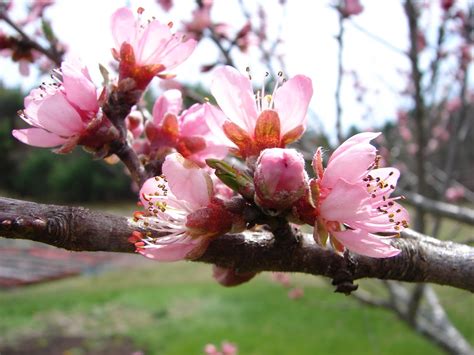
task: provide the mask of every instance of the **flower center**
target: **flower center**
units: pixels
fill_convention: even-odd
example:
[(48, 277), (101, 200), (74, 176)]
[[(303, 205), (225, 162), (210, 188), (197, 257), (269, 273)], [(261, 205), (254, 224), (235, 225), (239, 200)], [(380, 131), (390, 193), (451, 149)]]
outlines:
[[(273, 90), (271, 94), (266, 94), (266, 85), (265, 80), (270, 76), (269, 72), (266, 72), (262, 81), (262, 84), (260, 89), (256, 91), (255, 96), (257, 111), (260, 113), (265, 110), (274, 109), (274, 97), (278, 88), (287, 80), (283, 75), (283, 71), (279, 71), (277, 75), (277, 79), (274, 86)], [(246, 67), (246, 71), (250, 80), (252, 80), (252, 77), (250, 73), (250, 67)]]

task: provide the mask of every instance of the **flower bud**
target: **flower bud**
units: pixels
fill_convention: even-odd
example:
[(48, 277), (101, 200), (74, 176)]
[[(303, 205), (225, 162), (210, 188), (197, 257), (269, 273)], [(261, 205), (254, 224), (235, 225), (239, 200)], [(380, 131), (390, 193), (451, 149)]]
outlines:
[(260, 155), (257, 161), (254, 177), (255, 189), (256, 194), (255, 199), (256, 203), (262, 207), (280, 210), (287, 209), (303, 195), (307, 189), (308, 179), (305, 169), (305, 162), (302, 155), (293, 149), (271, 148), (263, 151)]

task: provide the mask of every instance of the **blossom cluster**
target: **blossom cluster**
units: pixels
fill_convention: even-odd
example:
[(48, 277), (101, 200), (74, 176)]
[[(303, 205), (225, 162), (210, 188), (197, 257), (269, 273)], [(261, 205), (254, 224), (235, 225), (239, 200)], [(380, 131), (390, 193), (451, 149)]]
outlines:
[[(250, 77), (229, 66), (220, 66), (213, 71), (210, 92), (218, 105), (211, 104), (208, 100), (184, 108), (182, 92), (176, 89), (167, 90), (156, 99), (151, 114), (147, 114), (137, 101), (127, 107), (132, 110), (119, 123), (110, 106), (112, 101), (121, 105), (119, 93), (143, 93), (155, 76), (164, 79), (171, 78), (170, 71), (187, 59), (196, 47), (197, 42), (171, 31), (171, 24), (165, 25), (155, 19), (143, 20), (144, 10), (138, 9), (138, 19), (128, 8), (121, 8), (112, 15), (111, 28), (115, 43), (112, 53), (118, 64), (118, 79), (102, 89), (94, 84), (87, 69), (78, 60), (69, 58), (53, 74), (54, 82), (33, 90), (25, 100), (25, 108), (20, 115), (32, 128), (14, 130), (13, 135), (22, 142), (36, 147), (56, 147), (57, 152), (66, 153), (79, 144), (102, 157), (112, 154), (118, 143), (129, 147), (143, 164), (161, 162), (161, 175), (144, 180), (139, 192), (141, 210), (134, 214), (133, 222), (138, 230), (129, 238), (139, 254), (160, 261), (171, 261), (200, 258), (212, 240), (222, 234), (242, 231), (253, 226), (246, 218), (245, 207), (260, 210), (261, 221), (276, 219), (313, 227), (315, 243), (341, 254), (347, 251), (378, 258), (396, 256), (400, 251), (391, 245), (389, 238), (397, 236), (408, 226), (408, 213), (391, 194), (395, 189), (400, 173), (396, 168), (380, 167), (376, 148), (371, 143), (380, 133), (360, 133), (350, 138), (335, 150), (324, 167), (322, 147), (315, 149), (310, 177), (305, 168), (306, 160), (302, 153), (287, 146), (301, 138), (307, 126), (308, 109), (313, 93), (312, 81), (308, 76), (298, 75), (287, 79), (279, 72), (273, 85), (266, 82), (267, 74), (260, 88), (255, 91)], [(235, 285), (254, 276), (239, 273), (231, 269), (216, 267), (215, 278), (224, 285)], [(224, 159), (233, 155), (233, 164)]]

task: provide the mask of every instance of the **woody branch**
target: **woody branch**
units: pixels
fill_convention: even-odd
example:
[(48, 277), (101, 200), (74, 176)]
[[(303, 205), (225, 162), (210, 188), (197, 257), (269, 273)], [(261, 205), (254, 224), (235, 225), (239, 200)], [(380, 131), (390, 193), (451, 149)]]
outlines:
[[(474, 269), (472, 262), (474, 255), (474, 248), (451, 242), (437, 240), (410, 230), (403, 232), (403, 237), (392, 241), (393, 245), (403, 251), (397, 257), (379, 259), (349, 254), (342, 257), (333, 251), (319, 247), (307, 235), (301, 235), (298, 242), (290, 245), (276, 242), (279, 237), (265, 231), (221, 235), (211, 242), (206, 252), (197, 261), (215, 264), (235, 269), (239, 272), (281, 271), (298, 272), (329, 277), (338, 285), (362, 278), (372, 278), (413, 282), (429, 282), (442, 285), (446, 285), (474, 292)], [(77, 207), (49, 205), (4, 198), (0, 198), (0, 234), (6, 238), (32, 240), (74, 251), (100, 251), (134, 253), (134, 246), (128, 240), (129, 236), (137, 228), (129, 218)]]

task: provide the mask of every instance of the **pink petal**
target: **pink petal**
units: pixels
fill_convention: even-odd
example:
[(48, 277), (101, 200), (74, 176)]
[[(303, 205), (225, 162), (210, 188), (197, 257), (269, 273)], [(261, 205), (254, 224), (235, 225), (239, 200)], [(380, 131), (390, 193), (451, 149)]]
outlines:
[(286, 82), (277, 90), (274, 99), (275, 109), (279, 114), (281, 125), (281, 135), (283, 135), (292, 129), (300, 125), (306, 128), (306, 120), (308, 107), (313, 93), (312, 83), (311, 79), (303, 75), (297, 75)]
[(210, 158), (217, 159), (224, 159), (227, 155), (229, 150), (227, 146), (216, 144), (206, 141), (206, 148), (203, 149), (191, 155), (189, 158), (193, 160), (198, 162), (205, 163), (205, 160)]
[[(338, 179), (342, 178), (352, 183), (362, 183), (362, 179), (367, 173), (368, 168), (374, 163), (376, 155), (376, 148), (368, 143), (358, 143), (350, 146), (341, 153), (336, 154), (337, 150), (330, 159), (326, 169), (325, 170), (321, 184), (326, 187), (331, 187), (336, 183)], [(334, 158), (334, 154), (337, 156)]]
[(28, 129), (13, 130), (12, 135), (17, 139), (23, 143), (33, 146), (40, 147), (55, 147), (63, 144), (68, 140), (53, 133), (48, 132), (40, 128), (30, 128)]
[(171, 262), (176, 261), (183, 260), (196, 248), (200, 247), (201, 241), (198, 239), (192, 239), (185, 236), (177, 236), (175, 242), (163, 244), (159, 244), (159, 238), (155, 245), (149, 247), (143, 248), (139, 248), (137, 251), (145, 257), (159, 261), (166, 262)]
[(355, 184), (351, 184), (341, 179), (340, 179), (325, 199), (321, 202), (320, 209), (321, 216), (328, 221), (336, 221), (342, 223), (349, 223), (352, 221), (362, 220), (368, 218), (370, 215), (370, 197), (366, 190), (362, 186)]
[(364, 133), (360, 133), (353, 136), (348, 139), (334, 151), (330, 158), (328, 162), (328, 164), (334, 159), (341, 154), (351, 147), (357, 144), (369, 144), (371, 140), (375, 139), (377, 137), (382, 133), (379, 132), (362, 132)]
[(23, 60), (23, 59), (18, 61), (19, 65), (19, 70), (20, 74), (26, 77), (27, 76), (29, 76), (30, 72), (30, 65), (31, 63), (27, 60)]
[(115, 11), (112, 16), (111, 21), (111, 28), (117, 50), (120, 50), (121, 44), (125, 42), (132, 44), (132, 40), (136, 30), (136, 21), (133, 14), (131, 10), (126, 7), (124, 7)]
[(180, 127), (180, 131), (183, 136), (193, 136), (198, 135), (202, 136), (210, 133), (210, 130), (206, 121), (207, 120), (206, 113), (206, 108), (205, 104), (193, 104), (190, 108), (183, 112), (179, 119)]
[(235, 269), (221, 267), (213, 264), (213, 277), (219, 284), (223, 286), (228, 287), (236, 286), (249, 281), (256, 276), (255, 272), (238, 273)]
[(157, 100), (156, 100), (152, 110), (153, 120), (154, 124), (159, 126), (167, 112), (177, 116), (181, 112), (182, 108), (182, 95), (180, 90), (174, 89), (165, 91)]
[(64, 61), (61, 66), (63, 77), (63, 85), (67, 99), (83, 111), (97, 112), (99, 107), (97, 100), (97, 92), (96, 87), (90, 79), (87, 69), (78, 63)]
[(146, 26), (142, 33), (138, 34), (137, 43), (131, 45), (134, 45), (135, 58), (139, 64), (156, 64), (160, 62), (163, 51), (172, 37), (170, 29), (167, 25), (161, 24), (158, 20), (154, 20), (144, 26)]
[(257, 116), (257, 112), (255, 100), (251, 83), (249, 79), (238, 72), (235, 68), (229, 66), (225, 66), (214, 69), (213, 78), (210, 90), (222, 110), (230, 120), (248, 132), (250, 136), (253, 136)]
[(214, 138), (221, 143), (229, 147), (235, 147), (235, 145), (225, 134), (223, 129), (223, 125), (227, 120), (227, 118), (223, 112), (218, 108), (208, 103), (205, 104), (206, 110), (207, 124)]
[[(227, 140), (220, 136), (223, 134), (218, 135), (214, 135), (210, 128), (210, 120), (210, 113), (213, 109), (209, 103), (203, 104), (194, 104), (179, 117), (180, 127), (180, 133), (182, 137), (189, 137), (196, 136), (201, 137), (205, 140), (206, 148), (197, 152), (190, 157), (194, 160), (203, 162), (208, 158), (222, 159), (227, 155), (228, 149), (226, 144)], [(225, 117), (221, 115), (222, 121), (225, 121)], [(216, 108), (213, 108), (217, 111), (221, 111)]]
[(358, 254), (376, 258), (383, 258), (397, 256), (401, 251), (393, 247), (382, 239), (376, 237), (363, 230), (345, 230), (347, 231), (336, 232), (332, 232), (339, 242), (343, 244), (348, 249), (353, 252)]
[(195, 209), (209, 205), (210, 198), (213, 194), (212, 181), (206, 171), (200, 168), (192, 162), (183, 158), (178, 152), (167, 156), (162, 168), (163, 173), (166, 177), (171, 191), (178, 199), (186, 201), (190, 203), (192, 208)]
[(188, 39), (188, 40), (179, 44), (174, 44), (170, 50), (166, 50), (160, 64), (164, 65), (166, 70), (170, 70), (173, 69), (185, 61), (194, 51), (197, 44), (197, 41), (193, 39)]
[(53, 133), (63, 136), (71, 136), (83, 131), (83, 124), (80, 115), (70, 104), (62, 93), (58, 92), (55, 95), (47, 97), (44, 100), (32, 102), (25, 108), (25, 113), (29, 116), (41, 126)]
[[(410, 219), (408, 211), (402, 206), (397, 203), (393, 203), (393, 205), (388, 208), (384, 208), (388, 213), (383, 213), (377, 210), (373, 210), (373, 215), (366, 219), (358, 221), (351, 222), (351, 227), (363, 229), (371, 233), (386, 233), (394, 235), (400, 232), (405, 229), (403, 221), (409, 223)], [(389, 222), (391, 218), (394, 222)], [(399, 224), (395, 223), (399, 222)], [(398, 225), (398, 229), (396, 228)]]

